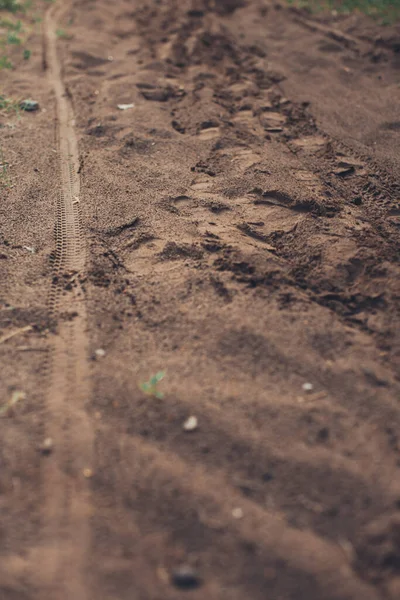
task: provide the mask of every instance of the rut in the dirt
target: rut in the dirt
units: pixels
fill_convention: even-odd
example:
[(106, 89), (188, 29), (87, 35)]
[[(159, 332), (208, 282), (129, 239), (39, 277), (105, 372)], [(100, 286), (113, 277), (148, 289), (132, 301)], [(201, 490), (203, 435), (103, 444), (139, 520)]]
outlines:
[(80, 208), (79, 154), (74, 128), (74, 113), (62, 79), (56, 44), (57, 19), (63, 7), (56, 6), (47, 12), (44, 27), (46, 59), (49, 81), (55, 93), (56, 109), (56, 136), (58, 144), (59, 180), (56, 184), (57, 193), (55, 233), (55, 245), (52, 285), (49, 294), (49, 313), (58, 327), (52, 339), (45, 371), (47, 383), (47, 412), (46, 433), (54, 447), (43, 468), (44, 503), (42, 515), (42, 539), (43, 549), (41, 575), (46, 592), (58, 597), (88, 598), (85, 572), (90, 543), (89, 519), (90, 509), (89, 487), (85, 478), (90, 477), (93, 452), (93, 431), (84, 407), (92, 391), (89, 376), (86, 301), (83, 283), (86, 273), (86, 249), (85, 234), (81, 227)]

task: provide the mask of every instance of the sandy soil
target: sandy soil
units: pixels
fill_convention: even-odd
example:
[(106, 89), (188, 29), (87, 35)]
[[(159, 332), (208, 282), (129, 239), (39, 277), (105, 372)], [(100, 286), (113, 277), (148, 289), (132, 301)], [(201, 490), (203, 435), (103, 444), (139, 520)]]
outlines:
[[(1, 116), (0, 141), (10, 165), (12, 188), (0, 188), (0, 407), (0, 600), (173, 600), (183, 597), (216, 600), (397, 600), (400, 596), (400, 329), (399, 227), (400, 223), (400, 29), (380, 27), (361, 17), (313, 20), (303, 13), (261, 0), (142, 0), (66, 0), (47, 7), (41, 33), (31, 34), (32, 58), (0, 76), (8, 96), (36, 98), (42, 110), (21, 117)], [(144, 394), (138, 386), (163, 369), (167, 373), (157, 389), (164, 397)], [(197, 428), (186, 431), (187, 418), (196, 416)], [(69, 36), (55, 35), (61, 27)]]

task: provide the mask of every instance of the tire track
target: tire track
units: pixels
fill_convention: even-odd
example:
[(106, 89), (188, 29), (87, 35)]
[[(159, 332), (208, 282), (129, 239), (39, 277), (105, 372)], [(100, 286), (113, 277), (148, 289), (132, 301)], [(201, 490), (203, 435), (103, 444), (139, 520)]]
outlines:
[(62, 79), (60, 63), (57, 55), (55, 22), (59, 6), (54, 6), (47, 12), (44, 25), (45, 59), (50, 84), (54, 91), (56, 103), (56, 127), (58, 144), (59, 170), (58, 194), (56, 206), (55, 239), (55, 252), (53, 266), (53, 276), (49, 299), (50, 312), (58, 330), (52, 340), (46, 369), (47, 381), (47, 434), (54, 441), (54, 451), (45, 463), (43, 472), (45, 493), (43, 521), (44, 552), (41, 557), (44, 586), (52, 597), (85, 600), (88, 596), (85, 572), (85, 563), (90, 543), (90, 492), (88, 482), (91, 472), (93, 448), (93, 431), (84, 406), (90, 396), (90, 383), (88, 358), (87, 315), (82, 281), (86, 270), (85, 241), (81, 228), (79, 205), (80, 200), (79, 159), (77, 140), (75, 135), (73, 110)]

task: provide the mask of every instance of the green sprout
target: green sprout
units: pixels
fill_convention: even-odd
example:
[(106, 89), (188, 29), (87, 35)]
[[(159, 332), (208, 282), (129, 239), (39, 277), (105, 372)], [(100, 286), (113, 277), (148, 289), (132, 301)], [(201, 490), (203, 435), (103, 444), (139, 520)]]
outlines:
[(150, 379), (146, 382), (142, 382), (139, 386), (142, 391), (147, 395), (161, 399), (164, 397), (164, 394), (158, 390), (158, 385), (164, 378), (166, 374), (166, 370), (158, 372), (154, 375), (150, 377)]
[(63, 29), (57, 29), (56, 32), (56, 36), (60, 39), (70, 39), (71, 37), (69, 33)]
[(9, 44), (20, 45), (21, 43), (21, 39), (17, 36), (15, 32), (11, 31), (10, 31), (7, 36), (7, 43)]
[(0, 70), (3, 69), (12, 69), (13, 66), (11, 62), (8, 58), (7, 56), (3, 55), (4, 56), (0, 56)]
[(20, 102), (14, 99), (10, 98), (9, 98), (4, 95), (0, 94), (0, 114), (2, 111), (7, 112), (14, 112), (18, 114), (20, 109), (19, 103)]

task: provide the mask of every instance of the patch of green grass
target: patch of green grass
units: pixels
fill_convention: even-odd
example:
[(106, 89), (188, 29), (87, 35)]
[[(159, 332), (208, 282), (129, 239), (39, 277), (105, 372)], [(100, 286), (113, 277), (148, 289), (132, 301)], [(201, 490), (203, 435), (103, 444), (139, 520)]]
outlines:
[(9, 98), (4, 95), (0, 95), (0, 113), (1, 111), (10, 112), (16, 112), (18, 113), (20, 108), (19, 106), (20, 102), (10, 98)]
[(5, 69), (12, 69), (13, 66), (11, 62), (7, 56), (3, 55), (4, 56), (0, 56), (0, 70)]
[(318, 12), (326, 10), (332, 11), (334, 10), (341, 14), (349, 14), (355, 12), (360, 12), (368, 15), (381, 21), (381, 23), (388, 24), (393, 23), (400, 20), (400, 0), (288, 0), (289, 3), (301, 8), (307, 8), (312, 12)]
[(0, 0), (0, 10), (3, 10), (8, 11), (14, 13), (23, 10), (23, 5), (16, 0)]
[[(24, 31), (23, 22), (15, 13), (21, 13), (22, 20), (26, 16), (26, 12), (32, 5), (32, 0), (19, 1), (17, 0), (0, 0), (0, 11), (1, 15), (0, 22), (0, 69), (13, 69), (13, 64), (10, 58), (10, 53), (7, 49), (8, 46), (22, 47), (20, 51), (24, 60), (28, 60), (31, 55), (31, 51), (24, 48), (24, 45), (27, 39), (30, 28), (28, 22), (27, 27), (28, 31)], [(3, 11), (11, 14), (8, 19), (3, 15)], [(15, 52), (11, 55), (15, 56)]]
[(7, 44), (21, 45), (21, 38), (18, 37), (15, 32), (9, 32), (7, 36)]
[(56, 36), (61, 39), (70, 39), (70, 37), (71, 37), (69, 33), (63, 29), (57, 29), (56, 32)]
[(12, 21), (8, 19), (0, 19), (0, 28), (3, 28), (11, 31), (18, 32), (22, 31), (22, 22), (19, 20), (15, 22)]

